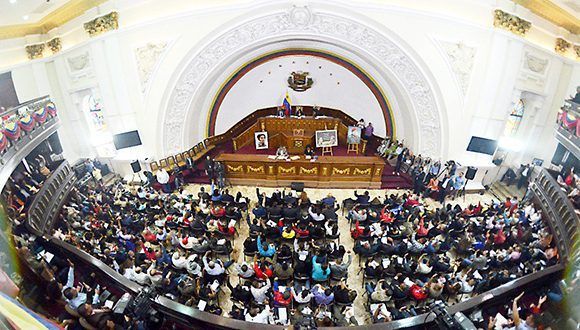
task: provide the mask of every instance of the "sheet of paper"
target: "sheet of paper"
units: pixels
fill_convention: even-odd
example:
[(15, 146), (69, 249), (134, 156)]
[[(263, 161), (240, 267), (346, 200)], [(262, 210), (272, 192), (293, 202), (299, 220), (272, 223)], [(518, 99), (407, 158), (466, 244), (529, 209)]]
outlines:
[(305, 159), (310, 160), (312, 157), (308, 155), (307, 156), (306, 154)]
[(279, 320), (282, 322), (286, 322), (287, 318), (287, 309), (285, 308), (278, 308), (278, 312)]
[(300, 156), (293, 156), (289, 158), (292, 160), (299, 160), (300, 158)]
[(219, 282), (218, 281), (214, 281), (211, 285), (210, 287), (212, 290), (212, 291), (216, 292), (219, 286)]
[(203, 300), (200, 300), (197, 307), (198, 307), (199, 310), (204, 311), (207, 305), (207, 302)]
[(477, 270), (473, 273), (474, 278), (477, 279), (483, 279), (483, 278)]
[(270, 155), (269, 154), (268, 159), (275, 159), (278, 158), (274, 155)]
[(49, 252), (45, 251), (44, 256), (45, 260), (49, 263), (50, 263), (54, 256), (55, 255)]
[(114, 302), (110, 300), (106, 300), (108, 301), (105, 301), (104, 306), (110, 309), (112, 309), (114, 304)]

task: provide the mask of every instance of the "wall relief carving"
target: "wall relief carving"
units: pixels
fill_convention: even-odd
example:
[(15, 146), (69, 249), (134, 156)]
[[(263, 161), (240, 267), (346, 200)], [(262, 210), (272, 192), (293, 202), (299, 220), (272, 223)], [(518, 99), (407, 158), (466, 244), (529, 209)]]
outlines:
[(154, 43), (148, 43), (142, 46), (138, 47), (134, 50), (138, 72), (141, 89), (142, 93), (145, 93), (148, 87), (150, 79), (160, 60), (161, 56), (165, 51), (168, 45), (166, 41)]
[(444, 41), (439, 41), (447, 57), (449, 63), (463, 95), (465, 96), (469, 87), (471, 75), (474, 63), (476, 52), (476, 48), (465, 45), (461, 42), (457, 43)]

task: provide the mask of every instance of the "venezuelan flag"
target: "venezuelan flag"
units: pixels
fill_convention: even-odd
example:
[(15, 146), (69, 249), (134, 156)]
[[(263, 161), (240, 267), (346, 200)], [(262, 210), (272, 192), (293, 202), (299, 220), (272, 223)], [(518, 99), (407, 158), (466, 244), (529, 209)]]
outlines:
[(34, 125), (35, 123), (32, 117), (28, 114), (19, 119), (18, 125), (24, 130), (24, 131), (29, 132), (33, 130), (34, 129)]
[(7, 139), (1, 131), (0, 133), (0, 151), (2, 151), (6, 148), (8, 144), (8, 140)]
[(288, 92), (287, 92), (285, 97), (283, 101), (283, 106), (285, 109), (285, 114), (288, 118), (292, 113), (291, 104), (290, 98)]

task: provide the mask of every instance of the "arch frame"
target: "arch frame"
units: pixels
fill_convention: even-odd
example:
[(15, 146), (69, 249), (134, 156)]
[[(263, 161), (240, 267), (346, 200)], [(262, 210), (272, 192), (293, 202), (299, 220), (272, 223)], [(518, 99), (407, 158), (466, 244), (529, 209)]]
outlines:
[[(160, 133), (158, 152), (163, 155), (176, 153), (197, 142), (207, 123), (202, 120), (207, 116), (212, 99), (217, 91), (216, 82), (220, 76), (225, 77), (233, 72), (232, 64), (246, 59), (244, 54), (289, 41), (308, 40), (341, 48), (344, 56), (355, 56), (365, 59), (375, 67), (370, 69), (362, 65), (364, 70), (379, 72), (374, 78), (386, 89), (392, 88), (386, 94), (393, 107), (395, 124), (399, 130), (405, 125), (407, 144), (420, 153), (433, 157), (445, 157), (448, 151), (445, 143), (448, 135), (447, 119), (440, 92), (425, 64), (409, 45), (385, 27), (363, 17), (353, 18), (354, 14), (343, 8), (325, 3), (314, 3), (314, 10), (309, 6), (297, 7), (264, 6), (263, 10), (254, 10), (262, 15), (248, 17), (243, 21), (238, 20), (222, 26), (216, 37), (194, 47), (185, 58), (174, 75), (175, 85), (167, 89), (164, 96), (164, 107), (157, 118), (164, 123)], [(197, 140), (193, 139), (192, 128), (198, 129)], [(400, 124), (403, 117), (413, 122)], [(394, 82), (393, 86), (385, 85), (386, 81)]]

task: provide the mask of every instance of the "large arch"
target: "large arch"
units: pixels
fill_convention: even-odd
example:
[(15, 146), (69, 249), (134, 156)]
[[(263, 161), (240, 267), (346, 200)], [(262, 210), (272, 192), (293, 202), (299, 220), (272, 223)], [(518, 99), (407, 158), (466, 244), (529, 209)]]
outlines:
[(382, 26), (378, 28), (367, 20), (355, 20), (341, 8), (326, 4), (316, 4), (316, 10), (312, 12), (309, 7), (293, 7), (289, 10), (265, 6), (263, 10), (256, 10), (263, 15), (242, 21), (238, 20), (225, 28), (223, 32), (203, 45), (192, 49), (180, 67), (185, 68), (174, 74), (176, 83), (167, 90), (164, 96), (165, 107), (159, 112), (159, 120), (165, 124), (160, 133), (159, 154), (165, 155), (178, 152), (197, 142), (205, 136), (212, 101), (222, 84), (241, 64), (266, 52), (299, 45), (330, 49), (341, 56), (352, 59), (371, 74), (385, 92), (392, 105), (398, 130), (406, 133), (404, 137), (412, 148), (424, 154), (436, 157), (444, 157), (448, 151), (444, 142), (447, 135), (445, 111), (438, 100), (437, 88), (425, 65), (406, 43)]

